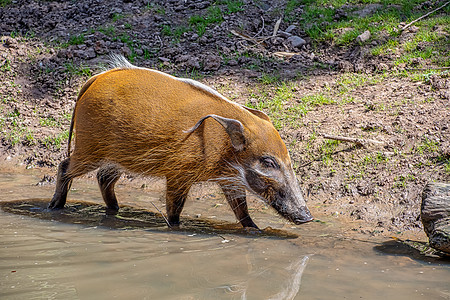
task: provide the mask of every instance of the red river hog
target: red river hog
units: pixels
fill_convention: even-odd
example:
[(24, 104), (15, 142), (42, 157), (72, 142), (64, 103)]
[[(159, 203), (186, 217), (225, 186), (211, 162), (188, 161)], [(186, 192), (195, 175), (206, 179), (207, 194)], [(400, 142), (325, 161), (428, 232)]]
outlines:
[[(59, 164), (55, 194), (49, 204), (48, 209), (60, 209), (64, 207), (72, 179), (98, 168), (97, 178), (103, 198), (109, 210), (116, 212), (119, 208), (113, 187), (123, 171), (146, 176), (166, 177), (166, 206), (168, 221), (171, 226), (179, 226), (181, 213), (191, 184), (202, 181), (213, 181), (219, 184), (238, 221), (245, 227), (257, 227), (249, 215), (246, 200), (246, 191), (254, 194), (271, 206), (283, 217), (296, 224), (307, 222), (313, 219), (306, 205), (285, 144), (265, 113), (232, 102), (211, 88), (194, 80), (179, 78), (154, 70), (134, 66), (122, 57), (115, 57), (114, 68), (89, 79), (80, 91), (73, 114), (69, 135), (68, 157)], [(71, 135), (74, 134), (74, 150), (70, 153)]]

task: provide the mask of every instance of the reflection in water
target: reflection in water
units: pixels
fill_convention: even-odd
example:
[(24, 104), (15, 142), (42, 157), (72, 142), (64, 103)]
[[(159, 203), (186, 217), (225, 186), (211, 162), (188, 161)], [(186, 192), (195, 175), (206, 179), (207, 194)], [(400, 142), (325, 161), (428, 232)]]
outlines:
[(306, 265), (309, 259), (309, 255), (306, 255), (300, 260), (291, 264), (287, 269), (293, 271), (291, 277), (287, 279), (286, 287), (279, 293), (274, 296), (268, 299), (279, 300), (285, 299), (288, 300), (294, 299), (298, 292), (300, 288), (301, 278), (306, 267)]
[[(297, 295), (299, 291), (301, 282), (301, 278), (308, 262), (310, 255), (305, 255), (305, 256), (292, 263), (284, 269), (288, 272), (282, 280), (286, 283), (280, 286), (281, 291), (266, 299), (275, 300), (290, 300), (294, 299)], [(216, 289), (222, 289), (232, 294), (241, 295), (240, 300), (247, 300), (248, 296), (247, 294), (249, 287), (251, 281), (259, 280), (263, 277), (264, 273), (270, 272), (270, 267), (265, 268), (262, 272), (253, 272), (251, 271), (253, 263), (248, 263), (249, 270), (247, 274), (249, 279), (244, 282), (222, 286), (217, 287)], [(250, 299), (252, 295), (250, 292)]]

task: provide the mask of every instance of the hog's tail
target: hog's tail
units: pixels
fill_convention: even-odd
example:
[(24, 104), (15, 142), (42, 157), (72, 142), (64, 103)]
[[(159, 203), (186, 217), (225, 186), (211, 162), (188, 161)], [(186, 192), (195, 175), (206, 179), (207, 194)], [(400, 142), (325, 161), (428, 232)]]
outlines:
[(70, 128), (69, 129), (68, 144), (67, 157), (70, 157), (71, 143), (75, 122), (75, 118), (76, 108), (78, 101), (84, 94), (101, 73), (90, 78), (82, 87), (76, 100), (75, 108), (74, 108), (71, 120)]

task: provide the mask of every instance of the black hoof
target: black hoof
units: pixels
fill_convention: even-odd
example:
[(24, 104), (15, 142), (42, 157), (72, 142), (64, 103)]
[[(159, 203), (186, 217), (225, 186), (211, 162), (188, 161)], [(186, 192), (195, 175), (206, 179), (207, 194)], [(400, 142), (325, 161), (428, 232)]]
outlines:
[(117, 208), (111, 208), (107, 207), (105, 211), (106, 215), (117, 215), (117, 214), (119, 210), (118, 206)]

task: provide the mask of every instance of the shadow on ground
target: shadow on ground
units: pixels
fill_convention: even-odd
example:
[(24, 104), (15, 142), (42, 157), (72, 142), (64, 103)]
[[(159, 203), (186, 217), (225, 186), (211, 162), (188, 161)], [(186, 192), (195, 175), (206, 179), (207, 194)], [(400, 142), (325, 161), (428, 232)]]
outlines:
[(450, 264), (450, 255), (435, 249), (431, 248), (428, 243), (418, 241), (406, 240), (395, 239), (388, 241), (384, 242), (380, 245), (374, 247), (375, 250), (384, 254), (393, 255), (398, 255), (407, 256), (413, 259), (425, 262), (431, 263)]

